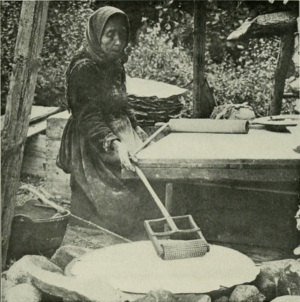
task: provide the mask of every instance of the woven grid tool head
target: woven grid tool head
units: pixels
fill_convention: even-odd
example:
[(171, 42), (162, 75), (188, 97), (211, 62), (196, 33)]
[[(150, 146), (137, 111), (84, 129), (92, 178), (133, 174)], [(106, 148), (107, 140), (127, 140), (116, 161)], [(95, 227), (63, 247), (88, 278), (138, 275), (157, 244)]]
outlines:
[(209, 246), (207, 242), (205, 240), (201, 239), (198, 239), (194, 240), (185, 241), (173, 240), (167, 240), (160, 244), (163, 250), (163, 252), (162, 259), (167, 260), (183, 259), (187, 258), (198, 257), (204, 256), (209, 250)]
[(160, 257), (164, 260), (171, 260), (198, 257), (202, 257), (210, 250), (210, 246), (205, 239), (200, 229), (196, 224), (191, 215), (187, 215), (183, 216), (172, 217), (174, 222), (179, 224), (183, 223), (190, 228), (178, 229), (176, 225), (169, 225), (167, 220), (163, 218), (162, 219), (146, 220), (145, 223), (145, 227), (151, 241), (159, 257)]

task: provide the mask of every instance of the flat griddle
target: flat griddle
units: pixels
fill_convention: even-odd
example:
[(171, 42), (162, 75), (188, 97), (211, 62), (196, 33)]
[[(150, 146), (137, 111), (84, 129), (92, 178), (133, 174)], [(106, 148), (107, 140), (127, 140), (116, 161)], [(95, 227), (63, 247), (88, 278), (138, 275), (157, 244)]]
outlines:
[(224, 288), (229, 288), (235, 285), (253, 281), (259, 273), (259, 268), (257, 268), (252, 260), (245, 255), (232, 249), (216, 245), (211, 245), (211, 250), (204, 257), (200, 257), (176, 260), (165, 261), (158, 257), (150, 241), (141, 241), (139, 242), (120, 244), (100, 249), (90, 252), (79, 258), (72, 261), (67, 267), (65, 273), (78, 279), (88, 280), (96, 285), (103, 279), (116, 289), (130, 293), (147, 293), (151, 290), (156, 289), (162, 289), (167, 290), (175, 294), (200, 293), (206, 293)]

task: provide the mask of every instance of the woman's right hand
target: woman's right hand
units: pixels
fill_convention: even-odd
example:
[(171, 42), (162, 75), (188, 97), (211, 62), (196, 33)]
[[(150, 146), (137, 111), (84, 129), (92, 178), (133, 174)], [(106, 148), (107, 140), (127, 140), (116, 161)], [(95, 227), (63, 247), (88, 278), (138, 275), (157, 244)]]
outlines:
[(128, 150), (125, 144), (117, 140), (114, 140), (112, 144), (114, 151), (115, 149), (118, 153), (121, 165), (122, 166), (126, 168), (128, 170), (135, 172), (135, 167), (132, 165), (131, 160), (135, 162), (137, 162), (138, 161), (135, 155), (136, 154), (131, 154)]

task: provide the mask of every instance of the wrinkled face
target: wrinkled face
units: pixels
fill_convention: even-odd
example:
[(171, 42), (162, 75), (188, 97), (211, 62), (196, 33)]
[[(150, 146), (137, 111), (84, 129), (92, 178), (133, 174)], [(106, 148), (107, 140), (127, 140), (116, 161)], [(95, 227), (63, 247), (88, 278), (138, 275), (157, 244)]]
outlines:
[(115, 59), (118, 58), (122, 54), (127, 42), (127, 33), (125, 20), (120, 16), (114, 16), (109, 19), (104, 28), (103, 33), (101, 39), (101, 48), (111, 59)]

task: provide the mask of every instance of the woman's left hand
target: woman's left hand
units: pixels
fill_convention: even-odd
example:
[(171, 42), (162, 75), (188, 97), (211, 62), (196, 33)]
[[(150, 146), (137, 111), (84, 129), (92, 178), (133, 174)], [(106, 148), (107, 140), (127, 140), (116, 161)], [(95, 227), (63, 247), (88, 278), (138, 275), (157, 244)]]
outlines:
[(142, 141), (143, 143), (148, 137), (148, 136), (146, 132), (139, 126), (136, 126), (135, 130), (139, 137)]

